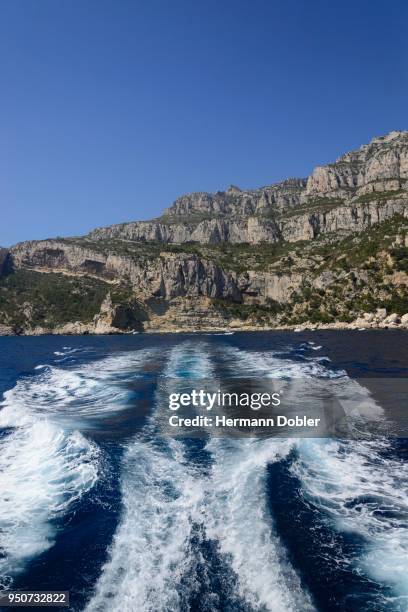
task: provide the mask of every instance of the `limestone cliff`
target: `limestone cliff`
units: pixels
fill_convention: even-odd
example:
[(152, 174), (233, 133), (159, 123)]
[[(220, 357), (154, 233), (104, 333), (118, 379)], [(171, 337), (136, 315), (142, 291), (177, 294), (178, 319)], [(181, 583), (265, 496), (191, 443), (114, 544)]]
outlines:
[(369, 144), (342, 156), (334, 163), (315, 168), (308, 179), (290, 179), (256, 190), (244, 190), (234, 187), (213, 194), (200, 192), (181, 196), (157, 219), (146, 222), (133, 222), (96, 229), (90, 235), (91, 239), (110, 239), (115, 238), (139, 241), (158, 241), (164, 243), (218, 243), (223, 242), (240, 243), (245, 242), (252, 243), (302, 240), (337, 231), (348, 232), (365, 229), (376, 223), (391, 217), (397, 212), (406, 215), (408, 198), (408, 132), (392, 132), (386, 136), (373, 139)]
[(240, 300), (240, 294), (232, 275), (213, 262), (192, 254), (185, 253), (175, 254), (162, 251), (156, 256), (124, 256), (108, 250), (102, 253), (71, 242), (57, 241), (35, 241), (18, 244), (10, 250), (14, 269), (30, 269), (39, 272), (60, 272), (81, 276), (92, 276), (113, 284), (125, 283), (135, 288), (140, 296), (152, 296), (167, 299), (187, 295), (204, 295), (210, 297)]
[[(310, 322), (314, 324), (344, 324), (379, 308), (400, 319), (408, 310), (407, 285), (408, 263), (408, 132), (393, 132), (341, 157), (332, 164), (316, 168), (307, 179), (291, 179), (255, 190), (243, 190), (234, 186), (214, 194), (194, 193), (179, 197), (157, 220), (127, 223), (97, 229), (84, 237), (24, 242), (9, 249), (0, 249), (0, 333), (111, 333), (115, 331), (272, 327)], [(373, 325), (379, 316), (373, 314)]]
[(335, 163), (316, 168), (308, 179), (303, 198), (306, 202), (309, 198), (317, 195), (331, 197), (335, 194), (340, 194), (347, 199), (367, 193), (374, 192), (395, 191), (401, 188), (407, 189), (408, 171), (408, 132), (393, 131), (385, 136), (374, 138), (368, 145), (364, 145), (357, 150), (349, 152), (337, 159)]

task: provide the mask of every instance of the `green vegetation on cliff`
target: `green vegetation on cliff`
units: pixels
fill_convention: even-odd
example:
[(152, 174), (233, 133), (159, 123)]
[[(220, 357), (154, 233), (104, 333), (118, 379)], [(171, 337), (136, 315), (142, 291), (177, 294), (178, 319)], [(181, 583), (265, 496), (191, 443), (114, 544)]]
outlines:
[(212, 301), (213, 306), (227, 318), (236, 318), (245, 321), (251, 319), (256, 321), (259, 323), (263, 322), (266, 323), (273, 317), (284, 310), (283, 306), (274, 300), (268, 299), (265, 304), (242, 304), (223, 299), (214, 298)]
[(99, 312), (100, 306), (109, 289), (109, 285), (93, 278), (68, 276), (54, 273), (42, 273), (26, 270), (19, 270), (14, 273), (0, 277), (0, 324), (6, 324), (18, 330), (22, 328), (29, 322), (30, 326), (54, 327), (61, 324), (77, 321), (88, 322)]
[[(276, 281), (293, 282), (293, 288), (285, 299), (273, 300), (250, 288), (242, 293), (242, 302), (225, 299), (212, 299), (213, 307), (227, 320), (236, 319), (255, 324), (297, 324), (307, 321), (314, 323), (352, 320), (361, 313), (372, 312), (381, 307), (401, 315), (408, 312), (408, 295), (403, 279), (408, 270), (408, 250), (405, 245), (408, 220), (399, 214), (393, 218), (373, 226), (364, 232), (357, 232), (344, 237), (333, 235), (320, 237), (312, 241), (248, 244), (163, 244), (155, 242), (134, 242), (116, 239), (92, 240), (85, 238), (62, 239), (63, 244), (79, 246), (103, 255), (117, 255), (131, 260), (148, 271), (168, 256), (189, 256), (213, 262), (236, 279), (241, 278), (244, 286), (249, 282), (247, 272), (257, 275), (269, 274)], [(78, 320), (87, 323), (99, 312), (100, 305), (109, 289), (113, 304), (126, 306), (134, 300), (136, 287), (109, 284), (92, 277), (65, 275), (57, 273), (41, 273), (22, 269), (0, 279), (0, 322), (18, 328), (38, 326), (51, 327)]]

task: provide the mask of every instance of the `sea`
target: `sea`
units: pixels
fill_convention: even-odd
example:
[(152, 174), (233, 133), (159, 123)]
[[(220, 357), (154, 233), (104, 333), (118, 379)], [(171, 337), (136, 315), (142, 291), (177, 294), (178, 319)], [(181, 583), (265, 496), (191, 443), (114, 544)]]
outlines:
[(89, 612), (159, 612), (342, 611), (387, 612), (408, 610), (408, 438), (384, 427), (352, 437), (215, 436), (209, 430), (196, 437), (171, 435), (160, 426), (167, 385), (190, 380), (255, 379), (275, 382), (301, 379), (306, 391), (317, 381), (335, 381), (350, 405), (364, 405), (364, 418), (385, 425), (397, 414), (404, 418), (408, 410), (403, 393), (392, 394), (408, 376), (408, 332), (393, 330), (295, 332), (290, 331), (99, 336), (0, 337), (0, 589), (19, 591), (70, 591), (70, 610)]

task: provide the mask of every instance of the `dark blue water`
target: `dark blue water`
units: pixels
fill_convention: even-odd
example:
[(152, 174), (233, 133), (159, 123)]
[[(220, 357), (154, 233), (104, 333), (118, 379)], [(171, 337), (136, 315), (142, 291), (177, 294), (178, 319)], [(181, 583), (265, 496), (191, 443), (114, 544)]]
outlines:
[(360, 440), (292, 439), (236, 439), (229, 438), (173, 439), (162, 435), (157, 416), (165, 403), (168, 380), (194, 378), (214, 381), (225, 377), (290, 378), (339, 380), (352, 401), (357, 397), (381, 422), (400, 399), (384, 392), (384, 382), (406, 378), (408, 359), (407, 332), (388, 331), (309, 333), (271, 332), (258, 333), (81, 337), (0, 338), (0, 551), (0, 584), (18, 590), (70, 590), (71, 610), (138, 611), (215, 611), (290, 610), (399, 611), (408, 610), (408, 510), (406, 440), (375, 437)]

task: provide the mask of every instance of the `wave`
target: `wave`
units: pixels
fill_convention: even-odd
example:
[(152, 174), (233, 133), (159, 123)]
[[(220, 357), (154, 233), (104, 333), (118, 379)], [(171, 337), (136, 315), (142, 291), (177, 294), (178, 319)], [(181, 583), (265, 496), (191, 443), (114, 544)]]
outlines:
[(87, 350), (87, 347), (82, 347), (74, 348), (67, 346), (63, 346), (61, 351), (54, 351), (54, 355), (58, 356), (62, 356), (71, 354), (79, 352), (83, 352)]
[[(195, 378), (219, 389), (218, 366), (230, 377), (255, 377), (288, 391), (293, 399), (302, 387), (301, 402), (313, 401), (317, 391), (328, 386), (357, 425), (363, 419), (383, 419), (383, 412), (364, 387), (349, 379), (344, 371), (334, 369), (324, 356), (300, 357), (298, 348), (281, 351), (245, 351), (196, 339), (180, 343), (165, 353), (155, 350), (120, 353), (95, 362), (67, 367), (43, 366), (33, 376), (22, 377), (14, 388), (5, 394), (0, 413), (0, 426), (11, 428), (0, 441), (0, 487), (4, 493), (0, 513), (0, 538), (3, 555), (0, 560), (5, 587), (29, 560), (53, 546), (58, 522), (95, 484), (104, 469), (99, 448), (77, 431), (92, 419), (102, 419), (127, 407), (134, 381), (145, 376), (145, 367), (152, 361), (163, 366), (151, 412), (143, 430), (125, 443), (120, 469), (121, 511), (119, 523), (86, 611), (143, 612), (195, 609), (194, 598), (206, 597), (204, 609), (269, 610), (275, 612), (301, 612), (315, 609), (313, 599), (295, 568), (279, 534), (271, 507), (267, 465), (284, 461), (300, 484), (299, 494), (334, 530), (358, 534), (364, 543), (352, 559), (341, 559), (358, 573), (393, 589), (390, 610), (408, 594), (408, 565), (406, 467), (390, 457), (388, 442), (326, 440), (205, 438), (197, 441), (178, 440), (163, 436), (160, 421), (167, 412), (168, 393), (174, 384), (179, 392)], [(337, 563), (334, 549), (327, 563)], [(197, 595), (205, 582), (205, 595)]]
[(102, 472), (101, 453), (95, 443), (85, 438), (78, 430), (89, 416), (102, 416), (124, 407), (129, 393), (123, 382), (138, 375), (138, 369), (147, 357), (146, 353), (123, 354), (75, 368), (65, 369), (45, 365), (33, 375), (25, 376), (18, 380), (14, 388), (6, 392), (0, 406), (0, 427), (9, 429), (0, 441), (0, 485), (1, 495), (0, 518), (0, 572), (3, 586), (9, 584), (15, 575), (23, 570), (27, 561), (43, 552), (52, 546), (56, 535), (55, 521), (69, 512), (73, 504), (95, 485)]
[(238, 579), (239, 594), (250, 606), (252, 610), (270, 610), (274, 612), (305, 611), (314, 609), (310, 596), (302, 587), (300, 579), (288, 560), (286, 552), (274, 527), (273, 519), (268, 510), (266, 487), (266, 470), (269, 463), (279, 461), (287, 455), (293, 445), (293, 441), (263, 440), (222, 440), (213, 438), (206, 447), (213, 454), (214, 462), (209, 495), (206, 508), (206, 534), (218, 543), (220, 551), (229, 562)]
[[(300, 578), (291, 563), (274, 524), (273, 517), (270, 513), (267, 489), (267, 468), (269, 464), (283, 460), (295, 445), (295, 439), (228, 439), (212, 438), (205, 447), (214, 457), (209, 491), (206, 508), (206, 531), (208, 536), (218, 543), (220, 552), (230, 564), (237, 577), (237, 586), (240, 596), (254, 610), (271, 610), (277, 612), (314, 610), (314, 604), (307, 590), (302, 585)], [(246, 378), (252, 376), (266, 379), (311, 378), (317, 376), (332, 378), (344, 375), (325, 370), (319, 363), (297, 362), (282, 358), (277, 352), (247, 352), (229, 346), (221, 354), (227, 369), (227, 375)]]
[(94, 596), (86, 608), (88, 612), (99, 610), (120, 610), (127, 612), (138, 610), (157, 612), (161, 610), (180, 610), (180, 584), (182, 577), (187, 571), (193, 555), (191, 540), (193, 525), (202, 521), (202, 511), (203, 491), (200, 480), (185, 462), (180, 443), (170, 440), (158, 447), (153, 444), (136, 441), (129, 447), (122, 468), (122, 493), (123, 513), (120, 525), (112, 543), (109, 562), (103, 568)]
[(338, 531), (358, 534), (364, 543), (362, 552), (350, 561), (357, 570), (378, 583), (387, 585), (392, 589), (397, 600), (408, 602), (408, 467), (405, 462), (390, 458), (390, 443), (385, 440), (373, 441), (345, 441), (333, 440), (309, 441), (303, 440), (298, 442), (298, 458), (291, 468), (294, 475), (298, 477), (302, 486), (301, 493)]
[(33, 376), (26, 376), (18, 380), (14, 388), (5, 392), (0, 413), (0, 427), (9, 427), (26, 425), (37, 419), (46, 418), (57, 420), (64, 426), (73, 428), (82, 426), (81, 419), (93, 417), (104, 417), (124, 408), (127, 404), (130, 394), (128, 383), (142, 376), (141, 367), (154, 355), (156, 351), (139, 351), (132, 353), (123, 353), (81, 366), (63, 368), (45, 365)]
[[(122, 466), (122, 487), (123, 510), (121, 521), (87, 611), (141, 609), (147, 612), (184, 609), (197, 585), (197, 565), (206, 576), (209, 601), (217, 602), (218, 592), (211, 592), (211, 560), (203, 557), (203, 544), (210, 543), (226, 568), (230, 569), (229, 599), (235, 596), (250, 610), (295, 611), (314, 610), (313, 600), (289, 558), (271, 516), (267, 487), (267, 468), (271, 463), (280, 462), (296, 448), (299, 457), (292, 467), (302, 485), (301, 492), (336, 529), (356, 529), (363, 533), (356, 521), (367, 530), (364, 535), (371, 544), (360, 558), (353, 561), (359, 571), (383, 582), (393, 580), (397, 597), (403, 593), (406, 570), (404, 562), (405, 544), (395, 523), (388, 529), (374, 510), (376, 525), (363, 520), (362, 508), (373, 484), (384, 481), (389, 465), (377, 479), (373, 478), (379, 459), (370, 454), (360, 461), (361, 472), (352, 469), (366, 443), (313, 440), (259, 440), (210, 438), (205, 445), (205, 451), (211, 458), (209, 469), (188, 460), (188, 443), (160, 437), (158, 425), (162, 397), (158, 391), (155, 410), (147, 427), (128, 447)], [(277, 382), (305, 379), (312, 398), (320, 381), (322, 385), (329, 381), (348, 415), (355, 418), (381, 418), (383, 413), (366, 390), (342, 371), (330, 370), (324, 358), (296, 360), (275, 352), (245, 352), (228, 346), (216, 354), (233, 376), (262, 376)], [(164, 374), (167, 385), (188, 383), (191, 378), (209, 380), (218, 386), (213, 360), (205, 343), (185, 342), (171, 350)], [(398, 539), (392, 576), (386, 576), (390, 552)], [(361, 480), (364, 485), (358, 501), (351, 497)], [(394, 483), (381, 493), (383, 501), (395, 487)], [(351, 485), (347, 486), (347, 472), (352, 473)], [(334, 452), (331, 444), (344, 446)], [(353, 409), (358, 399), (359, 412)], [(399, 499), (398, 512), (403, 511)]]
[[(92, 598), (86, 607), (87, 612), (109, 609), (113, 610), (154, 612), (180, 609), (183, 596), (181, 582), (193, 563), (194, 555), (192, 536), (194, 528), (203, 522), (203, 506), (204, 494), (203, 477), (199, 470), (188, 462), (185, 455), (185, 445), (180, 441), (160, 438), (157, 434), (156, 417), (154, 413), (145, 429), (128, 447), (122, 466), (122, 496), (123, 510), (120, 524), (110, 548), (108, 563), (103, 568)], [(171, 351), (164, 373), (164, 379), (199, 377), (207, 377), (211, 371), (210, 361), (203, 352), (203, 345), (186, 342)], [(156, 412), (160, 412), (160, 392), (157, 393)]]
[(10, 584), (14, 576), (23, 570), (27, 561), (51, 547), (54, 541), (56, 530), (53, 520), (66, 514), (74, 502), (93, 487), (98, 477), (99, 467), (99, 452), (95, 444), (87, 440), (77, 431), (67, 435), (62, 430), (47, 421), (34, 423), (28, 427), (17, 429), (0, 441), (0, 487), (1, 493), (0, 516), (0, 570), (2, 587)]
[[(333, 520), (334, 527), (341, 530), (356, 530), (367, 542), (364, 554), (353, 562), (358, 570), (380, 583), (392, 585), (397, 598), (408, 594), (408, 522), (407, 466), (384, 458), (377, 447), (378, 441), (282, 440), (244, 440), (226, 441), (212, 439), (208, 446), (218, 458), (214, 462), (214, 507), (212, 536), (218, 540), (224, 553), (231, 556), (231, 564), (241, 580), (242, 594), (255, 606), (276, 604), (282, 609), (291, 609), (312, 604), (303, 591), (299, 581), (286, 560), (277, 535), (270, 531), (273, 521), (264, 506), (265, 492), (265, 469), (268, 464), (279, 460), (295, 446), (300, 457), (291, 469), (301, 482), (301, 494), (314, 503), (319, 513)], [(308, 398), (316, 402), (316, 389), (329, 383), (331, 391), (340, 403), (352, 426), (359, 427), (368, 420), (378, 420), (384, 417), (383, 409), (373, 400), (368, 390), (348, 377), (344, 371), (329, 370), (321, 357), (304, 360), (291, 361), (274, 352), (246, 352), (230, 348), (225, 356), (229, 371), (236, 376), (254, 375), (275, 380), (290, 378), (289, 388), (285, 391), (285, 400), (303, 407), (307, 406)], [(302, 394), (294, 383), (305, 378)], [(275, 583), (270, 579), (273, 575), (280, 577)], [(287, 588), (279, 592), (286, 579)], [(299, 604), (304, 596), (306, 603)]]
[(349, 432), (362, 432), (367, 421), (380, 422), (384, 417), (384, 410), (372, 397), (368, 389), (357, 381), (350, 378), (344, 370), (329, 367), (331, 361), (325, 356), (320, 356), (298, 359), (283, 358), (279, 352), (247, 352), (232, 348), (226, 350), (224, 358), (232, 376), (245, 377), (258, 377), (270, 382), (277, 389), (283, 391), (284, 405), (292, 411), (296, 409), (306, 411), (310, 408), (312, 415), (314, 407), (320, 402), (323, 409), (328, 398), (336, 402), (339, 410), (336, 415), (344, 414), (347, 418), (346, 423)]
[(328, 362), (329, 357), (312, 357), (308, 359), (298, 359), (296, 360), (291, 357), (284, 357), (282, 351), (243, 351), (234, 347), (226, 347), (224, 351), (224, 358), (226, 363), (230, 365), (231, 375), (247, 377), (287, 379), (308, 378), (318, 378), (333, 379), (345, 377), (346, 373), (342, 370), (329, 369), (323, 364)]
[(171, 350), (165, 369), (164, 376), (167, 379), (176, 378), (180, 384), (182, 379), (210, 379), (214, 374), (214, 368), (211, 358), (209, 354), (210, 348), (208, 344), (204, 342), (199, 342), (185, 341)]
[[(286, 455), (292, 443), (267, 441), (257, 442), (245, 440), (210, 440), (205, 448), (212, 461), (210, 470), (188, 460), (188, 444), (167, 438), (161, 439), (157, 436), (156, 419), (160, 411), (161, 396), (159, 392), (151, 426), (129, 446), (122, 468), (122, 494), (124, 507), (121, 522), (110, 549), (109, 561), (104, 565), (93, 596), (87, 607), (87, 612), (102, 610), (132, 610), (156, 611), (190, 609), (189, 598), (198, 587), (197, 564), (206, 582), (206, 601), (219, 608), (219, 589), (228, 591), (228, 585), (212, 589), (211, 583), (211, 560), (203, 558), (203, 547), (213, 545), (215, 556), (220, 555), (238, 592), (227, 597), (239, 596), (245, 608), (280, 611), (313, 609), (310, 597), (303, 591), (299, 579), (287, 559), (268, 512), (265, 485), (267, 463)], [(169, 385), (176, 378), (180, 385), (192, 378), (211, 380), (217, 385), (214, 368), (206, 344), (185, 342), (172, 350), (163, 374)]]
[[(362, 554), (352, 560), (342, 559), (343, 563), (350, 563), (361, 573), (382, 585), (387, 585), (392, 588), (395, 595), (392, 605), (406, 605), (408, 596), (408, 497), (407, 493), (408, 467), (405, 463), (390, 458), (390, 441), (374, 439), (359, 440), (295, 439), (298, 457), (291, 470), (301, 483), (301, 495), (310, 503), (339, 531), (356, 532), (365, 542)], [(238, 367), (235, 371), (241, 376), (244, 371), (274, 379), (290, 377), (292, 386), (296, 378), (305, 378), (304, 393), (298, 394), (304, 407), (309, 398), (316, 398), (318, 379), (329, 379), (330, 391), (339, 402), (348, 420), (351, 431), (363, 434), (368, 421), (384, 421), (384, 410), (374, 400), (368, 390), (357, 381), (350, 379), (345, 371), (328, 369), (327, 365), (330, 360), (326, 357), (313, 357), (294, 361), (282, 359), (276, 351), (245, 353), (234, 350), (230, 353)]]

